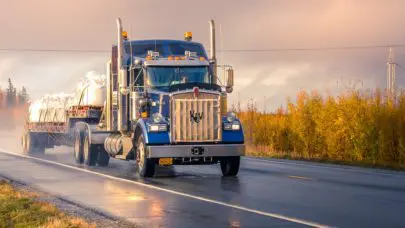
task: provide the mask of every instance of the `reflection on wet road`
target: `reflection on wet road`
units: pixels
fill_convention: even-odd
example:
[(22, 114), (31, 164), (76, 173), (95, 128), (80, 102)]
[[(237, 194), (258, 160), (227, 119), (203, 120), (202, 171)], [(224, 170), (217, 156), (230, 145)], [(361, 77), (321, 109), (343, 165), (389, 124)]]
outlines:
[[(0, 153), (0, 174), (38, 187), (49, 192), (114, 215), (123, 217), (139, 225), (147, 227), (291, 227), (320, 224), (342, 227), (394, 227), (405, 223), (405, 218), (401, 215), (405, 209), (405, 174), (394, 172), (300, 162), (271, 160), (243, 159), (240, 174), (237, 178), (222, 178), (218, 166), (177, 166), (173, 168), (159, 168), (157, 178), (143, 179), (135, 175), (134, 163), (112, 159), (109, 167), (88, 168), (74, 164), (70, 148), (59, 148), (55, 150), (49, 150), (39, 158), (79, 168), (72, 169), (29, 159), (21, 158)], [(81, 172), (82, 168), (91, 172)]]

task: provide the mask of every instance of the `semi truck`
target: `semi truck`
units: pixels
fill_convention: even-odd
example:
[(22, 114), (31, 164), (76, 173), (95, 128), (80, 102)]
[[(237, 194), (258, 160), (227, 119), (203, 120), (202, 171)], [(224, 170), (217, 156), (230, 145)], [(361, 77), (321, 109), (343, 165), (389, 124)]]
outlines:
[[(129, 160), (135, 160), (138, 173), (143, 177), (154, 177), (156, 166), (220, 164), (223, 176), (234, 176), (238, 174), (241, 156), (245, 155), (244, 135), (241, 123), (234, 112), (229, 112), (227, 105), (227, 94), (232, 92), (234, 84), (234, 71), (230, 65), (218, 65), (216, 57), (215, 24), (213, 20), (209, 21), (210, 31), (210, 52), (209, 57), (201, 43), (192, 41), (192, 32), (186, 32), (183, 40), (129, 40), (128, 33), (123, 30), (122, 21), (117, 18), (117, 44), (112, 46), (110, 58), (106, 65), (106, 91), (103, 106), (91, 106), (78, 104), (65, 111), (64, 122), (41, 121), (33, 122), (27, 121), (22, 140), (23, 150), (28, 153), (43, 153), (46, 148), (51, 148), (57, 145), (66, 145), (73, 146), (74, 158), (77, 163), (89, 166), (108, 166), (110, 158)], [(220, 71), (223, 76), (223, 83), (218, 77)]]

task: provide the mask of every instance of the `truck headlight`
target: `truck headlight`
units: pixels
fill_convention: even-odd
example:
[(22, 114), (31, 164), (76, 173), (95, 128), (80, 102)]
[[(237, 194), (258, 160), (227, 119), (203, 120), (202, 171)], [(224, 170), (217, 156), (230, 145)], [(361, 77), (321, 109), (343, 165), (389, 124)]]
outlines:
[(236, 118), (236, 114), (233, 112), (228, 112), (226, 118), (228, 122), (232, 123)]
[(148, 127), (148, 131), (151, 132), (166, 132), (167, 130), (167, 124), (149, 124)]
[(239, 122), (235, 121), (236, 122), (228, 123), (224, 123), (223, 128), (224, 130), (229, 131), (237, 131), (241, 129), (241, 126)]
[(152, 118), (154, 123), (161, 123), (163, 121), (163, 117), (161, 113), (154, 113), (152, 116)]

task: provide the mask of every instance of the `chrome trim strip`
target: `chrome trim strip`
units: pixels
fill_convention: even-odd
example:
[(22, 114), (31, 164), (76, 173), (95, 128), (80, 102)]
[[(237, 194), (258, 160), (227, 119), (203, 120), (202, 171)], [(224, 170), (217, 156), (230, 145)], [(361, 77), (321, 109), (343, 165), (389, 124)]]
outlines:
[[(205, 145), (201, 145), (195, 144), (197, 145), (176, 145), (154, 146), (146, 146), (147, 152), (147, 157), (150, 158), (175, 157), (212, 157), (235, 156), (245, 156), (245, 144), (225, 144)], [(196, 147), (200, 147), (204, 148), (204, 153), (201, 155), (192, 155), (191, 150)]]
[[(194, 93), (194, 90), (192, 89), (186, 89), (188, 90), (183, 90), (176, 92), (174, 92), (170, 93), (170, 97), (171, 96), (182, 94), (189, 93)], [(199, 89), (199, 93), (205, 93), (209, 94), (218, 95), (218, 97), (221, 93), (220, 92), (211, 90)]]

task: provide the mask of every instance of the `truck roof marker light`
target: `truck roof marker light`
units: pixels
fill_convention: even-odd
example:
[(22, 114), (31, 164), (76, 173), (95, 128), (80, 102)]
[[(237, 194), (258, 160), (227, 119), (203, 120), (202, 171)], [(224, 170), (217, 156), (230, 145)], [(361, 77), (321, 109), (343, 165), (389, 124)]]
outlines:
[(205, 61), (206, 60), (205, 57), (199, 57), (200, 62), (201, 61)]
[(149, 55), (144, 58), (147, 60), (152, 60), (153, 59), (151, 55), (150, 57)]
[(124, 40), (128, 40), (128, 33), (125, 31), (123, 31), (122, 34), (122, 36)]
[(185, 32), (184, 35), (184, 39), (187, 41), (192, 41), (192, 32)]
[(168, 60), (174, 60), (174, 57), (172, 56), (168, 56)]
[(177, 60), (181, 60), (180, 56), (177, 56), (173, 59)]

